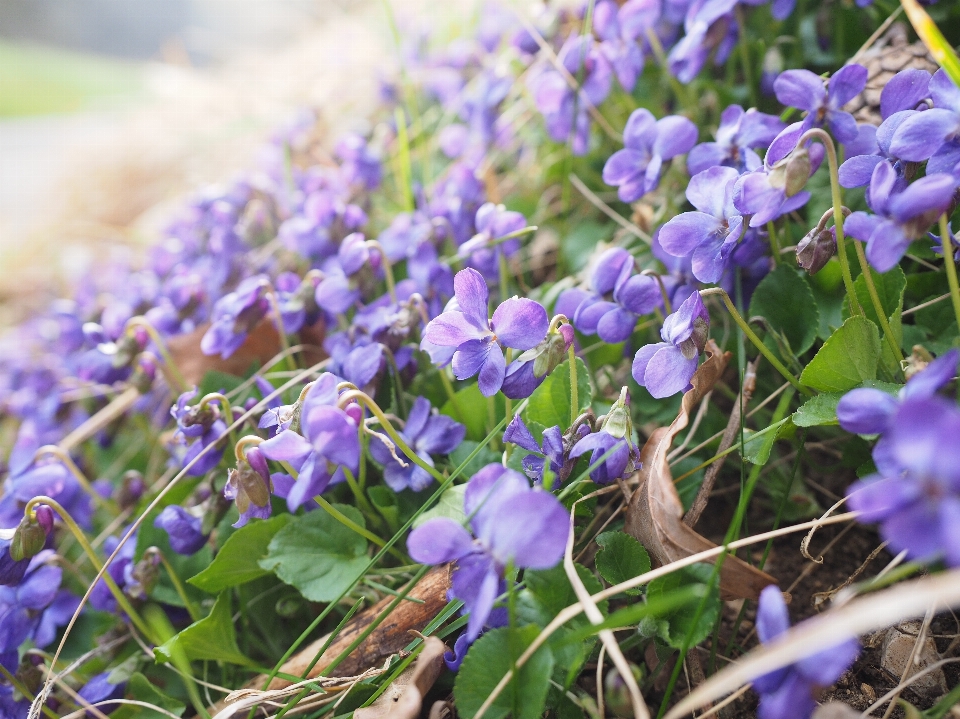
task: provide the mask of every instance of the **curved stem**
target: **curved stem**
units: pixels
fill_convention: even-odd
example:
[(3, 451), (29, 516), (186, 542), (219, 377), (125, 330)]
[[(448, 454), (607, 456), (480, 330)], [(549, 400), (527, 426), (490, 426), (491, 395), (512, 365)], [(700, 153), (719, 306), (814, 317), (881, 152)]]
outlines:
[(93, 499), (94, 503), (100, 506), (106, 506), (115, 510), (116, 508), (111, 500), (104, 499), (92, 486), (81, 470), (73, 461), (69, 454), (57, 445), (44, 445), (37, 450), (34, 456), (33, 461), (35, 462), (44, 455), (51, 455), (57, 458), (68, 470), (76, 479), (85, 492)]
[(861, 267), (863, 276), (880, 325), (886, 340), (899, 367), (904, 358), (894, 336), (884, 309), (883, 309), (862, 244), (859, 240), (854, 240), (854, 245)]
[(257, 446), (265, 441), (263, 438), (255, 435), (247, 435), (242, 437), (234, 444), (235, 456), (238, 462), (246, 461), (246, 453), (247, 449)]
[[(206, 394), (197, 404), (198, 412), (214, 401), (220, 403), (219, 409), (223, 419), (228, 426), (233, 423), (234, 417), (231, 404), (228, 398), (224, 395), (217, 392)], [(236, 444), (235, 433), (231, 430), (228, 435), (232, 443)]]
[(395, 281), (390, 261), (379, 242), (375, 240), (369, 240), (364, 243), (368, 248), (374, 249), (380, 253), (382, 265), (384, 268), (385, 278), (389, 295), (393, 303), (398, 303), (396, 291)]
[(811, 390), (801, 384), (798, 380), (780, 361), (773, 353), (760, 339), (737, 310), (729, 296), (722, 288), (715, 287), (700, 291), (701, 296), (719, 295), (735, 322), (759, 351), (781, 375), (802, 393), (808, 396), (812, 394)]
[(425, 462), (412, 450), (395, 429), (376, 402), (365, 393), (358, 390), (350, 390), (339, 397), (338, 405), (341, 409), (353, 400), (366, 407), (379, 420), (381, 425), (393, 441), (411, 461), (429, 473), (441, 483), (446, 478), (434, 467)]
[(651, 276), (657, 281), (666, 314), (669, 315), (673, 313), (672, 306), (666, 287), (659, 273), (651, 270), (644, 270), (639, 274)]
[[(90, 561), (92, 566), (99, 572), (102, 565), (95, 551), (88, 541), (83, 531), (68, 512), (55, 500), (49, 497), (41, 495), (33, 498), (27, 503), (24, 509), (24, 514), (32, 521), (36, 519), (36, 506), (43, 504), (48, 505), (56, 512), (78, 542)], [(129, 617), (138, 630), (147, 638), (154, 642), (153, 633), (114, 581), (109, 572), (104, 572), (102, 578), (118, 604)]]
[(939, 223), (941, 234), (941, 244), (944, 255), (944, 266), (947, 277), (950, 294), (958, 327), (960, 329), (960, 285), (958, 281), (953, 244), (949, 228), (947, 215), (943, 214), (940, 218)]
[(446, 372), (446, 368), (440, 367), (438, 372), (445, 391), (451, 403), (456, 418), (461, 424), (465, 424), (464, 414), (462, 413), (456, 393), (451, 381)]
[(163, 359), (165, 372), (171, 383), (180, 394), (189, 390), (189, 385), (170, 354), (161, 336), (149, 321), (143, 316), (136, 316), (129, 319), (125, 325), (124, 332), (138, 327), (146, 331)]
[(158, 557), (166, 570), (171, 580), (178, 595), (183, 602), (193, 622), (196, 622), (203, 618), (199, 610), (187, 594), (184, 586), (171, 564), (160, 549), (154, 546), (147, 549), (144, 555), (154, 555)]
[(820, 141), (826, 151), (830, 176), (834, 221), (835, 225), (838, 256), (841, 266), (843, 280), (849, 300), (852, 315), (863, 315), (855, 290), (846, 251), (843, 229), (843, 219), (844, 215), (838, 175), (838, 161), (834, 143), (830, 135), (820, 128), (813, 128), (802, 134), (797, 143), (797, 147), (803, 145), (805, 141), (813, 139)]
[(571, 343), (568, 349), (568, 354), (570, 369), (570, 377), (571, 407), (570, 411), (571, 419), (571, 426), (575, 423), (579, 412), (578, 381), (578, 376), (574, 343)]

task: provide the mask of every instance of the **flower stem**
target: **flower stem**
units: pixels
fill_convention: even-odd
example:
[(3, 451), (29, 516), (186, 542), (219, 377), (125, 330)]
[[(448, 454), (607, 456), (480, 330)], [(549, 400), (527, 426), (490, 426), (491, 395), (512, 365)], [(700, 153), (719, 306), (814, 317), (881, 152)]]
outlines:
[[(224, 395), (220, 393), (215, 392), (205, 395), (198, 404), (198, 410), (201, 410), (213, 402), (219, 402), (219, 409), (225, 423), (229, 426), (234, 422), (234, 417), (231, 404), (228, 398)], [(235, 433), (232, 430), (228, 435), (232, 444), (236, 445), (237, 441), (235, 437)]]
[(899, 366), (903, 359), (902, 353), (888, 321), (877, 291), (873, 278), (872, 273), (861, 242), (854, 240), (853, 242), (860, 264), (869, 295), (885, 338)]
[(744, 81), (747, 87), (751, 104), (754, 108), (757, 104), (756, 88), (754, 84), (748, 40), (744, 15), (742, 8), (738, 3), (735, 8), (737, 22), (740, 28), (740, 38), (739, 43), (744, 75)]
[(571, 426), (575, 423), (579, 412), (579, 407), (578, 376), (574, 344), (572, 342), (568, 349), (568, 353), (570, 369), (570, 381), (571, 403), (570, 413), (571, 419)]
[(811, 390), (801, 384), (798, 380), (780, 361), (773, 353), (760, 339), (737, 310), (729, 296), (722, 288), (715, 287), (700, 291), (701, 296), (719, 295), (735, 322), (745, 335), (778, 372), (799, 391), (808, 396), (812, 394)]
[(347, 467), (342, 467), (345, 478), (348, 485), (362, 511), (376, 520), (378, 515), (364, 494), (362, 489), (351, 471)]
[(767, 223), (768, 239), (770, 245), (772, 258), (775, 266), (780, 264), (780, 246), (774, 223), (772, 220)]
[(338, 405), (341, 409), (353, 401), (366, 407), (379, 420), (381, 425), (393, 441), (410, 460), (429, 473), (441, 483), (446, 478), (434, 467), (425, 462), (412, 450), (395, 429), (381, 409), (370, 396), (359, 390), (350, 390), (341, 395), (338, 401)]
[(135, 316), (128, 320), (124, 329), (124, 333), (137, 327), (142, 328), (148, 335), (163, 359), (165, 374), (178, 393), (183, 393), (189, 389), (189, 385), (170, 354), (166, 344), (151, 323), (144, 316)]
[(385, 279), (389, 295), (393, 303), (397, 303), (397, 298), (395, 280), (390, 261), (379, 242), (375, 240), (369, 240), (364, 243), (366, 247), (376, 250), (381, 255), (381, 263), (384, 269)]
[[(24, 515), (31, 520), (35, 520), (37, 506), (43, 504), (50, 506), (57, 513), (73, 535), (87, 556), (95, 570), (100, 572), (102, 565), (93, 548), (88, 541), (83, 531), (68, 512), (55, 500), (49, 497), (41, 495), (31, 499), (24, 508)], [(104, 571), (102, 578), (118, 604), (129, 617), (138, 630), (151, 641), (155, 641), (153, 633), (117, 585), (109, 573)]]
[(940, 218), (939, 223), (941, 234), (941, 244), (944, 255), (944, 265), (953, 306), (958, 327), (960, 329), (960, 285), (958, 281), (953, 245), (949, 228), (947, 216), (945, 212)]
[(464, 416), (462, 412), (451, 381), (446, 372), (445, 368), (439, 368), (438, 372), (447, 395), (450, 401), (457, 420), (462, 424), (464, 423)]
[(158, 547), (151, 547), (145, 552), (145, 556), (150, 553), (158, 556), (169, 576), (179, 597), (183, 602), (193, 622), (198, 622), (202, 617), (199, 610), (187, 594), (184, 586), (168, 559)]
[[(381, 548), (385, 547), (386, 542), (352, 520), (337, 509), (321, 496), (317, 495), (312, 499), (329, 514), (343, 525), (365, 538), (372, 543)], [(410, 563), (410, 559), (404, 556), (392, 546), (389, 551), (405, 564)]]
[(506, 255), (501, 248), (498, 252), (498, 257), (500, 292), (501, 302), (506, 300), (509, 296), (509, 272)]
[(850, 304), (851, 315), (864, 315), (857, 298), (846, 250), (843, 229), (843, 207), (838, 175), (838, 161), (834, 143), (830, 135), (820, 128), (813, 128), (802, 134), (797, 143), (798, 148), (808, 140), (815, 139), (821, 142), (827, 154), (830, 177), (838, 256), (841, 266), (843, 280)]

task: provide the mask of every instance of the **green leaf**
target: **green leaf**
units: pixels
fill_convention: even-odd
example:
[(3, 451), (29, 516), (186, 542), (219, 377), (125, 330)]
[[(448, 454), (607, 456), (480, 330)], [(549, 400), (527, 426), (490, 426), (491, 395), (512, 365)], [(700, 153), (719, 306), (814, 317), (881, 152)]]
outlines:
[(158, 662), (172, 662), (177, 649), (181, 650), (189, 660), (206, 660), (223, 661), (239, 665), (256, 666), (254, 662), (241, 653), (237, 644), (230, 605), (230, 591), (224, 591), (218, 597), (209, 615), (189, 626), (160, 646), (153, 649)]
[[(793, 354), (799, 356), (808, 350), (816, 339), (820, 320), (818, 305), (805, 277), (785, 264), (781, 264), (764, 278), (757, 287), (751, 299), (749, 313), (751, 317), (761, 316), (765, 319), (770, 329), (782, 335), (786, 340)], [(774, 350), (779, 349), (771, 336), (764, 342)]]
[[(545, 428), (558, 426), (563, 430), (570, 426), (571, 410), (570, 363), (565, 362), (556, 368), (532, 394), (524, 414), (524, 421), (529, 420), (528, 425), (538, 442), (542, 440), (542, 430), (539, 436), (535, 433), (535, 428), (531, 426), (534, 422)], [(578, 415), (590, 407), (592, 399), (589, 374), (585, 365), (581, 359), (577, 358), (578, 398), (578, 407), (576, 413)]]
[(800, 382), (821, 392), (844, 392), (857, 386), (865, 380), (875, 379), (881, 350), (879, 332), (875, 324), (863, 317), (858, 316), (847, 319), (840, 328), (833, 333), (802, 372)]
[[(178, 716), (182, 715), (186, 706), (178, 700), (163, 693), (145, 676), (137, 671), (129, 678), (125, 694), (127, 698), (149, 703)], [(169, 719), (166, 714), (142, 706), (122, 705), (110, 714), (112, 719)]]
[[(716, 583), (706, 600), (706, 605), (695, 626), (693, 620), (697, 609), (685, 606), (668, 611), (659, 617), (648, 621), (655, 629), (657, 634), (669, 645), (678, 649), (682, 647), (688, 635), (693, 632), (688, 646), (694, 646), (704, 640), (711, 632), (720, 610), (719, 590)], [(663, 601), (683, 588), (691, 586), (706, 586), (714, 567), (708, 564), (698, 564), (675, 571), (652, 581), (648, 586), (647, 595), (649, 601)]]
[(394, 531), (400, 526), (400, 509), (396, 493), (391, 490), (387, 487), (378, 485), (370, 487), (367, 491), (369, 497), (372, 504), (383, 517)]
[(280, 514), (270, 519), (254, 521), (240, 528), (227, 539), (220, 551), (208, 567), (188, 580), (189, 583), (211, 594), (217, 594), (227, 588), (234, 587), (270, 573), (258, 564), (267, 554), (268, 545), (276, 534), (294, 518), (289, 514)]
[[(457, 675), (454, 687), (454, 697), (459, 715), (465, 719), (472, 719), (507, 671), (512, 668), (512, 656), (516, 657), (533, 642), (540, 629), (534, 625), (528, 625), (515, 630), (505, 627), (487, 632), (472, 645)], [(487, 719), (504, 719), (509, 713), (515, 719), (538, 719), (543, 712), (554, 662), (549, 646), (545, 644), (537, 650), (520, 669), (518, 674), (497, 698), (483, 716)], [(514, 715), (514, 706), (519, 710)]]
[(799, 427), (806, 427), (830, 425), (838, 425), (837, 412), (838, 401), (843, 397), (843, 393), (824, 393), (807, 400), (792, 416), (793, 423)]
[[(635, 538), (620, 531), (609, 531), (601, 534), (595, 539), (602, 549), (597, 553), (595, 560), (596, 569), (609, 584), (615, 585), (650, 571), (651, 567), (651, 562), (648, 554), (644, 548)], [(625, 592), (629, 595), (636, 595), (640, 593), (639, 588)]]
[[(901, 317), (907, 281), (903, 271), (898, 265), (882, 275), (871, 269), (870, 272), (881, 306), (898, 346), (902, 344), (903, 335)], [(866, 317), (879, 327), (881, 326), (868, 289), (865, 276), (861, 273), (854, 282), (855, 292)], [(887, 342), (881, 345), (881, 363), (892, 374), (899, 374), (899, 364)], [(845, 316), (849, 316), (849, 304), (845, 299), (844, 308)]]
[[(568, 606), (577, 602), (577, 597), (562, 565), (546, 570), (529, 570), (524, 573), (525, 589), (520, 592), (517, 603), (517, 613), (521, 622), (532, 623), (545, 628), (558, 613)], [(568, 622), (549, 639), (559, 676), (554, 679), (568, 688), (575, 681), (596, 640), (593, 636), (579, 642), (563, 642), (564, 637), (570, 632), (590, 623), (585, 616), (581, 615)], [(576, 572), (591, 595), (601, 591), (602, 586), (593, 574), (584, 566), (575, 563)], [(601, 612), (606, 613), (609, 604), (605, 601), (598, 603)]]
[[(367, 565), (367, 540), (324, 511), (317, 510), (296, 518), (277, 533), (269, 544), (268, 555), (258, 563), (262, 568), (276, 573), (281, 580), (297, 588), (307, 600), (322, 602), (332, 601), (353, 584)], [(353, 506), (334, 504), (335, 508), (359, 525), (366, 527), (362, 513)]]
[(466, 519), (466, 515), (464, 511), (464, 497), (467, 484), (451, 486), (442, 494), (436, 506), (418, 516), (413, 523), (413, 527), (417, 527), (431, 519), (439, 517), (449, 518), (459, 523), (463, 523)]
[[(455, 410), (453, 401), (448, 399), (440, 409), (440, 413), (448, 416), (465, 425), (467, 439), (477, 442), (482, 441), (488, 433), (489, 412), (488, 408), (489, 402), (488, 398), (482, 395), (476, 381), (457, 391), (454, 395), (459, 413)], [(505, 411), (504, 398), (499, 392), (493, 399), (496, 411), (498, 417), (502, 417)]]
[[(477, 473), (480, 469), (488, 464), (500, 461), (500, 456), (495, 452), (485, 446), (478, 453), (465, 468), (461, 475), (463, 477), (468, 478)], [(468, 440), (464, 440), (449, 456), (451, 464), (456, 467), (463, 463), (479, 444), (479, 442)]]

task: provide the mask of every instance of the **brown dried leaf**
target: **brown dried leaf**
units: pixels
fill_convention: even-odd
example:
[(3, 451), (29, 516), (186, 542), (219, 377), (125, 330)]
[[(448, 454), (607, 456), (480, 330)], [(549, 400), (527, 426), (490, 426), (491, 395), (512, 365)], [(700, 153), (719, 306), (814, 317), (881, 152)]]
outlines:
[[(724, 371), (731, 355), (720, 351), (714, 341), (710, 339), (706, 348), (708, 358), (697, 371), (691, 381), (693, 388), (684, 394), (679, 414), (670, 426), (657, 429), (651, 435), (641, 451), (641, 465), (638, 489), (633, 493), (626, 517), (626, 531), (640, 541), (648, 551), (657, 566), (666, 565), (677, 560), (716, 547), (713, 543), (682, 522), (684, 511), (671, 474), (667, 458), (675, 436), (688, 425), (690, 414), (706, 393), (712, 389)], [(763, 587), (776, 583), (776, 579), (729, 554), (724, 561), (720, 575), (720, 592), (723, 599), (740, 598), (757, 599)]]
[[(203, 324), (192, 332), (167, 338), (167, 345), (174, 362), (189, 384), (198, 385), (208, 371), (213, 370), (243, 377), (254, 362), (263, 367), (281, 351), (280, 339), (275, 326), (269, 318), (264, 318), (249, 334), (244, 344), (226, 360), (219, 355), (205, 355), (200, 348), (201, 339), (209, 327), (209, 323)], [(318, 362), (322, 357), (320, 348), (325, 334), (325, 328), (322, 320), (314, 325), (301, 328), (300, 341), (311, 346), (304, 350), (305, 362), (309, 365)]]
[(355, 710), (354, 719), (416, 719), (420, 714), (423, 698), (433, 685), (444, 668), (443, 654), (449, 650), (441, 640), (435, 637), (427, 637), (423, 649), (413, 664), (401, 673), (371, 706)]

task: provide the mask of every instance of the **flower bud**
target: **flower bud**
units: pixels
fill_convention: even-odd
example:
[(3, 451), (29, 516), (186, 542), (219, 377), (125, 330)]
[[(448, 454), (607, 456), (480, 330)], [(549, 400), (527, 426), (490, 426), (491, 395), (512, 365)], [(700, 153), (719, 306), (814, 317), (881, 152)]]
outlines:
[(796, 250), (797, 261), (800, 267), (813, 275), (822, 269), (836, 252), (837, 246), (835, 227), (827, 229), (813, 228), (798, 244)]
[(129, 470), (123, 474), (120, 485), (115, 494), (115, 500), (122, 511), (128, 509), (137, 503), (146, 489), (146, 485), (142, 475), (138, 470)]
[(811, 172), (811, 163), (808, 150), (802, 147), (797, 147), (786, 159), (785, 180), (785, 184), (784, 188), (786, 197), (791, 197), (799, 193), (806, 185), (809, 179)]
[(601, 428), (604, 432), (618, 439), (621, 439), (632, 435), (632, 421), (629, 408), (630, 400), (628, 389), (623, 387), (618, 399), (613, 405), (603, 421)]
[[(36, 518), (32, 520), (26, 516), (23, 517), (12, 538), (9, 549), (10, 556), (13, 561), (17, 562), (34, 557), (44, 548), (48, 532), (53, 526), (53, 515), (49, 507), (41, 507), (47, 511), (41, 514), (39, 507), (36, 513)], [(45, 527), (49, 527), (48, 531)]]
[(246, 451), (246, 461), (239, 461), (235, 469), (230, 470), (224, 496), (235, 498), (238, 511), (242, 514), (246, 512), (252, 504), (258, 507), (266, 507), (270, 501), (270, 477), (265, 458), (258, 447), (253, 447)]
[(159, 580), (159, 567), (160, 561), (159, 550), (155, 547), (151, 547), (144, 554), (141, 560), (130, 569), (130, 576), (123, 591), (134, 599), (144, 599), (149, 596)]
[[(604, 680), (604, 685), (607, 707), (615, 716), (627, 718), (633, 717), (633, 707), (629, 689), (616, 668), (611, 668), (607, 673)], [(635, 680), (639, 682), (643, 676), (641, 668), (631, 663), (630, 668)]]

